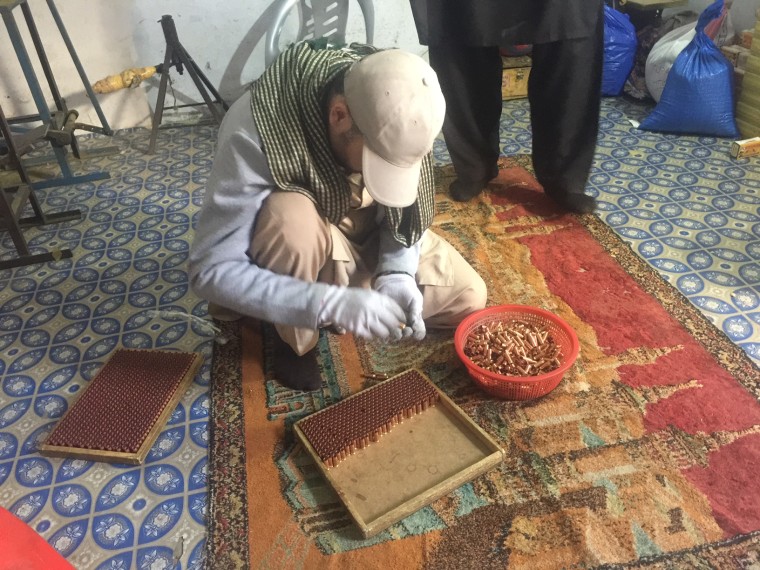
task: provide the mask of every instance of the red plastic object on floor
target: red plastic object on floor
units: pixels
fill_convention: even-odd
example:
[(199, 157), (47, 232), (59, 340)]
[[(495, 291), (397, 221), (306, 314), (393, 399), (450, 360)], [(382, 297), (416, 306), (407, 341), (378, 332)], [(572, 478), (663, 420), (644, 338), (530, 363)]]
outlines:
[[(537, 307), (521, 305), (497, 305), (474, 312), (464, 319), (455, 331), (454, 340), (455, 350), (472, 378), (483, 390), (494, 396), (509, 400), (528, 400), (546, 395), (560, 383), (565, 373), (573, 364), (579, 354), (579, 342), (576, 333), (568, 323), (553, 313)], [(511, 376), (499, 374), (476, 365), (464, 352), (468, 337), (482, 325), (488, 326), (495, 323), (507, 324), (512, 321), (519, 321), (547, 329), (553, 340), (561, 349), (560, 362), (558, 368), (545, 373), (531, 376)]]
[(532, 53), (532, 44), (518, 44), (516, 45), (506, 46), (500, 48), (500, 55), (504, 57), (519, 57), (529, 55)]
[(29, 526), (6, 510), (0, 507), (0, 570), (75, 570), (66, 560)]

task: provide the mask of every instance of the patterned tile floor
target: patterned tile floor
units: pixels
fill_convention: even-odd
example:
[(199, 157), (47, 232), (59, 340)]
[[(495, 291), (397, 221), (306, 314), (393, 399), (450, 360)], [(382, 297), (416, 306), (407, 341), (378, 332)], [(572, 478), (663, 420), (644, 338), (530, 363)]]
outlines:
[[(80, 208), (83, 220), (27, 230), (25, 234), (33, 250), (69, 247), (75, 253), (72, 259), (0, 272), (0, 504), (28, 523), (78, 569), (203, 568), (207, 492), (208, 388), (212, 332), (205, 325), (206, 305), (188, 291), (186, 261), (194, 217), (202, 200), (202, 190), (213, 156), (216, 129), (209, 126), (161, 131), (157, 155), (147, 156), (148, 130), (124, 131), (103, 142), (83, 138), (85, 146), (117, 145), (121, 152), (71, 165), (79, 173), (107, 171), (111, 179), (38, 192), (46, 212)], [(142, 466), (114, 465), (79, 460), (46, 458), (35, 452), (38, 445), (80, 392), (116, 346), (200, 351), (208, 361), (173, 413)], [(13, 257), (10, 237), (0, 233), (0, 257)]]
[[(170, 348), (211, 353), (214, 332), (207, 326), (205, 304), (188, 291), (186, 265), (189, 242), (214, 152), (214, 126), (162, 129), (156, 156), (145, 155), (149, 134), (146, 130), (123, 131), (107, 141), (92, 139), (85, 144), (117, 145), (121, 152), (74, 165), (78, 172), (108, 171), (110, 179), (39, 192), (46, 212), (80, 208), (83, 220), (25, 231), (32, 248), (71, 247), (73, 259), (0, 272), (0, 504), (25, 520), (77, 568), (202, 568), (204, 559), (206, 500), (209, 362), (205, 365), (154, 446), (145, 464), (139, 467), (44, 458), (35, 449), (116, 346)], [(731, 160), (727, 140), (642, 133), (631, 126), (627, 119), (641, 119), (647, 109), (619, 99), (604, 101), (598, 153), (588, 191), (600, 198), (602, 218), (758, 362), (760, 358), (760, 159)], [(530, 153), (527, 101), (506, 102), (502, 123), (503, 154)], [(0, 259), (14, 256), (8, 234), (0, 234)], [(438, 162), (447, 162), (445, 145), (439, 140), (434, 151)]]

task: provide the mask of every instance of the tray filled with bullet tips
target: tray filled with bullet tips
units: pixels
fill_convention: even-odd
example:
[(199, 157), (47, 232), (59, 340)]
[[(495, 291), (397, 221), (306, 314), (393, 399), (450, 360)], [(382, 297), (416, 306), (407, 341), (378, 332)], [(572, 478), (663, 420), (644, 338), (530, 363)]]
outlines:
[(201, 366), (204, 357), (199, 353), (168, 350), (117, 348), (89, 383), (78, 399), (55, 426), (38, 450), (44, 455), (139, 465), (144, 461), (157, 437)]
[(372, 536), (492, 468), (502, 461), (503, 452), (496, 442), (476, 424), (421, 371), (412, 369), (392, 377), (294, 423), (295, 434), (324, 476), (337, 493), (365, 538)]

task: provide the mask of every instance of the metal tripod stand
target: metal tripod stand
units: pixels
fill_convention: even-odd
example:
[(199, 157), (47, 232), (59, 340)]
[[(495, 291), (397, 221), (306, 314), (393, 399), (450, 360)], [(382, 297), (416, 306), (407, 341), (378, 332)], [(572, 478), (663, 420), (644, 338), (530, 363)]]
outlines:
[(154, 154), (158, 129), (162, 121), (168, 78), (168, 71), (172, 66), (176, 67), (180, 75), (185, 67), (217, 123), (221, 123), (223, 114), (210, 98), (207, 89), (226, 113), (228, 106), (223, 100), (217, 91), (179, 41), (176, 28), (172, 16), (164, 15), (160, 21), (167, 45), (164, 62), (156, 66), (157, 72), (161, 74), (161, 78), (154, 115), (148, 153)]

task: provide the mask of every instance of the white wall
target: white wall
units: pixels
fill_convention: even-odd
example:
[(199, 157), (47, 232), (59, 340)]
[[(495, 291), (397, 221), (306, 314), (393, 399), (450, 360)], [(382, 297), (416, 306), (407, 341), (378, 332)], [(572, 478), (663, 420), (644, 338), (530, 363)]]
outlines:
[[(747, 29), (754, 29), (756, 11), (760, 9), (760, 0), (733, 0), (730, 10), (731, 20), (737, 32)], [(713, 0), (688, 0), (688, 6), (681, 7), (676, 9), (666, 10), (663, 15), (687, 9), (699, 13), (715, 1)], [(729, 0), (724, 0), (725, 5), (729, 5)]]
[(754, 28), (755, 20), (756, 20), (755, 15), (760, 8), (760, 0), (734, 0), (730, 10), (731, 17), (737, 31), (740, 31)]
[[(180, 0), (59, 0), (56, 5), (90, 82), (118, 73), (127, 68), (153, 65), (163, 62), (166, 46), (160, 22), (162, 15), (172, 15), (182, 45), (225, 99), (230, 102), (240, 95), (248, 83), (260, 75), (264, 68), (264, 47), (266, 31), (273, 17), (272, 0), (233, 0), (223, 3)], [(79, 121), (95, 125), (99, 122), (44, 0), (28, 0), (60, 90), (69, 107), (80, 111)], [(97, 96), (111, 128), (149, 126), (158, 88), (159, 76), (154, 76), (139, 87)], [(408, 0), (375, 0), (375, 46), (398, 47), (423, 55), (426, 49), (418, 42)], [(8, 37), (2, 32), (0, 39), (0, 99), (5, 113), (8, 117), (37, 113), (32, 98)], [(180, 104), (203, 101), (186, 71), (182, 76), (172, 69), (173, 90), (167, 90), (165, 105)], [(358, 5), (352, 0), (349, 12), (348, 41), (364, 41), (363, 21)], [(13, 12), (32, 60), (37, 60), (20, 8), (16, 7)], [(37, 75), (52, 107), (52, 102), (41, 70), (37, 64)], [(296, 26), (290, 26), (282, 36), (284, 42), (292, 38)]]

